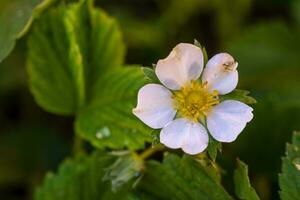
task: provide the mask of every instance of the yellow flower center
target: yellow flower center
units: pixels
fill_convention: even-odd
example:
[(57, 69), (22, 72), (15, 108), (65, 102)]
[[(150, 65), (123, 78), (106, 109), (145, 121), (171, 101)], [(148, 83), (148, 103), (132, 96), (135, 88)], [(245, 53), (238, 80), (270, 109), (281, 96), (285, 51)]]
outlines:
[(181, 117), (185, 117), (191, 120), (196, 121), (206, 116), (209, 111), (212, 107), (213, 106), (219, 103), (218, 96), (218, 91), (214, 90), (211, 94), (208, 90), (207, 86), (207, 82), (203, 83), (203, 84), (198, 82), (194, 80), (191, 81), (191, 82), (183, 87), (178, 91), (175, 92), (172, 97), (175, 101), (174, 102), (175, 109), (177, 110), (179, 116)]

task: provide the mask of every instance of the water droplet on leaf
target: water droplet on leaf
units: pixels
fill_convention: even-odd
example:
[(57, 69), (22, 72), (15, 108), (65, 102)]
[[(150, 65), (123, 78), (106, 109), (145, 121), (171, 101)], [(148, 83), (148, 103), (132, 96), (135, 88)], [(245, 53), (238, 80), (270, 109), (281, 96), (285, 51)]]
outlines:
[(298, 157), (299, 158), (295, 158), (293, 161), (293, 163), (296, 169), (300, 171), (300, 158)]
[(99, 129), (96, 131), (96, 138), (101, 139), (103, 139), (109, 137), (111, 135), (110, 131), (108, 127), (103, 127)]

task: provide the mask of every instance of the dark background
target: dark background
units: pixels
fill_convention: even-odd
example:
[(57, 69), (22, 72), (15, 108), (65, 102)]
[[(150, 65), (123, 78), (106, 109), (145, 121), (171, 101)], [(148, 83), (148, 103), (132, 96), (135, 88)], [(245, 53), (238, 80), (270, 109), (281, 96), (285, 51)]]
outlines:
[[(300, 129), (300, 2), (295, 0), (153, 0), (97, 0), (96, 4), (118, 20), (124, 35), (124, 39), (128, 47), (126, 60), (128, 64), (137, 64), (148, 66), (167, 55), (176, 44), (182, 42), (192, 42), (195, 38), (206, 47), (209, 57), (219, 52), (225, 51), (231, 53), (239, 63), (240, 80), (238, 88), (249, 90), (258, 102), (254, 107), (254, 119), (234, 144), (223, 144), (223, 154), (219, 155), (218, 159), (225, 171), (223, 182), (229, 191), (233, 191), (232, 171), (236, 164), (237, 156), (249, 165), (251, 181), (263, 200), (278, 200), (278, 173), (280, 172), (281, 158), (284, 154), (285, 143), (290, 141), (292, 131)], [(50, 114), (38, 107), (29, 91), (25, 66), (27, 49), (26, 40), (29, 33), (19, 41), (14, 50), (0, 65), (0, 199), (10, 200), (17, 199), (31, 199), (34, 189), (41, 181), (46, 171), (51, 170), (55, 171), (60, 162), (67, 156), (71, 156), (73, 137), (72, 117), (62, 117)]]

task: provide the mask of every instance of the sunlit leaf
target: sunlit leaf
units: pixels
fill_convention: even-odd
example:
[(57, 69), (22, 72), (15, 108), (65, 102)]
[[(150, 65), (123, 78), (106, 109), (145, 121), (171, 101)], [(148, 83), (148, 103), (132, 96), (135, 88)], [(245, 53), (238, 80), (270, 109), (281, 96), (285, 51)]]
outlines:
[(90, 90), (103, 73), (109, 69), (117, 67), (122, 64), (124, 55), (124, 46), (122, 41), (121, 34), (115, 21), (110, 18), (102, 11), (89, 6), (84, 0), (82, 3), (67, 5), (62, 5), (56, 8), (50, 10), (38, 19), (29, 38), (28, 70), (31, 90), (38, 104), (48, 111), (59, 114), (73, 114), (90, 99)]
[[(127, 147), (131, 149), (136, 149), (143, 148), (145, 140), (151, 142), (151, 129), (145, 126), (137, 117), (132, 114), (132, 110), (135, 106), (138, 90), (147, 82), (141, 70), (136, 67), (126, 67), (114, 71), (110, 71), (99, 80), (92, 89), (92, 98), (89, 106), (80, 112), (76, 121), (76, 130), (79, 135), (89, 141), (97, 147), (107, 146), (113, 148), (119, 148)], [(103, 135), (103, 131), (100, 131), (105, 127), (109, 130), (110, 134)]]

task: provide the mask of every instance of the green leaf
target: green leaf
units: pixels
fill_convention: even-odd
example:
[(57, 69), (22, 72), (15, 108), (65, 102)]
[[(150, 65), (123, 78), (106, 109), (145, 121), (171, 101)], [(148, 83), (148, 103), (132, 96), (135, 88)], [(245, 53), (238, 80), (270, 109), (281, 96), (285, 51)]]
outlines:
[(163, 164), (156, 161), (148, 161), (146, 165), (146, 171), (137, 189), (141, 192), (153, 196), (153, 199), (166, 199), (181, 200), (185, 199), (196, 200), (202, 199), (217, 200), (232, 200), (233, 198), (224, 190), (219, 181), (217, 173), (211, 166), (204, 166), (201, 162), (190, 156), (185, 156), (181, 158), (175, 155), (167, 154), (164, 159)]
[(63, 114), (70, 114), (74, 112), (76, 108), (76, 99), (77, 101), (76, 93), (71, 75), (68, 56), (69, 50), (69, 45), (66, 33), (64, 30), (64, 25), (62, 20), (66, 7), (60, 7), (55, 9), (50, 10), (38, 20), (37, 20), (32, 32), (28, 40), (29, 51), (27, 63), (27, 68), (29, 76), (30, 89), (39, 105), (48, 111)]
[(112, 199), (129, 199), (129, 194), (126, 189), (122, 190), (117, 193), (111, 193), (110, 183), (107, 181), (103, 181), (102, 179), (105, 173), (105, 169), (109, 166), (115, 161), (115, 157), (104, 153), (100, 151), (94, 153), (90, 156), (82, 156), (74, 160), (67, 160), (59, 167), (58, 174), (48, 173), (42, 185), (37, 190), (35, 196), (35, 200), (88, 200), (101, 199), (105, 200)]
[(15, 45), (15, 41), (21, 37), (26, 33), (30, 26), (33, 20), (40, 12), (46, 8), (51, 4), (57, 0), (5, 0), (0, 2), (0, 25), (1, 23), (0, 30), (0, 62), (11, 52)]
[(252, 97), (247, 95), (251, 94), (250, 93), (250, 92), (245, 90), (235, 89), (234, 91), (226, 95), (220, 97), (221, 101), (228, 100), (237, 100), (243, 102), (247, 104), (252, 104), (256, 103), (256, 100)]
[(252, 187), (250, 184), (250, 182), (248, 176), (248, 168), (246, 164), (239, 160), (238, 161), (238, 167), (234, 172), (234, 178), (235, 188), (235, 192), (239, 199), (244, 200), (259, 200), (259, 198), (256, 192)]
[(132, 169), (140, 169), (140, 165), (135, 166), (136, 162), (126, 158), (126, 154), (120, 153), (121, 156), (125, 156), (120, 162), (115, 155), (104, 153), (106, 152), (98, 151), (89, 156), (83, 156), (79, 157), (74, 160), (67, 160), (60, 166), (56, 175), (52, 173), (48, 173), (43, 183), (37, 190), (35, 196), (35, 200), (86, 200), (101, 199), (105, 200), (124, 199), (137, 200), (135, 199), (148, 200), (173, 199), (174, 200), (193, 199), (197, 200), (201, 199), (220, 200), (233, 200), (231, 196), (227, 193), (221, 185), (215, 169), (209, 165), (203, 164), (201, 160), (188, 156), (181, 158), (175, 155), (170, 154), (166, 155), (162, 163), (153, 160), (147, 161), (144, 169), (145, 171), (134, 188), (132, 180), (127, 183), (122, 185), (115, 193), (111, 191), (110, 182), (105, 180), (108, 172), (111, 180), (121, 180), (118, 175), (124, 178), (123, 181), (129, 180), (128, 177), (132, 177), (133, 173)]
[(141, 174), (141, 170), (143, 169), (143, 160), (138, 157), (135, 153), (128, 153), (130, 154), (118, 156), (118, 159), (110, 166), (106, 169), (106, 172), (103, 178), (103, 180), (110, 180), (112, 185), (112, 191), (115, 192), (119, 190), (122, 186), (131, 180), (134, 179), (138, 178)]
[(279, 176), (280, 194), (282, 200), (295, 200), (299, 199), (300, 195), (300, 141), (300, 132), (294, 132), (292, 142), (292, 144), (287, 144), (286, 147), (286, 155), (282, 160), (282, 172)]
[(73, 114), (77, 111), (90, 100), (91, 90), (94, 84), (102, 75), (106, 71), (121, 66), (124, 56), (124, 47), (120, 31), (116, 22), (109, 17), (102, 11), (91, 7), (88, 2), (83, 1), (80, 3), (60, 6), (50, 10), (39, 18), (36, 22), (28, 41), (29, 51), (27, 65), (30, 83), (30, 88), (38, 104), (47, 111), (59, 114)]
[[(80, 136), (89, 141), (95, 146), (100, 148), (105, 146), (116, 149), (120, 149), (126, 147), (133, 150), (143, 148), (145, 141), (151, 142), (151, 129), (144, 125), (137, 117), (132, 114), (132, 110), (135, 106), (138, 90), (146, 83), (147, 83), (141, 70), (136, 67), (128, 67), (110, 71), (107, 73), (97, 82), (92, 90), (92, 100), (89, 105), (80, 112), (76, 120), (76, 124), (75, 125), (76, 131)], [(104, 137), (100, 136), (104, 127), (108, 128), (110, 133)]]

